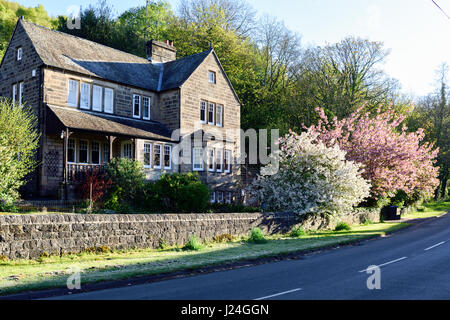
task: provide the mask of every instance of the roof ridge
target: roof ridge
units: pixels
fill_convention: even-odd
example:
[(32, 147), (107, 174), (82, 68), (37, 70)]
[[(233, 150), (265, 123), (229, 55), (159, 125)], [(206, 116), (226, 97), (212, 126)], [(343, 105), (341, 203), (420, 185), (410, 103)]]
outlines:
[(151, 64), (152, 63), (145, 58), (120, 50), (106, 45), (90, 40), (80, 37), (63, 32), (58, 30), (54, 30), (44, 26), (39, 25), (30, 21), (27, 21), (24, 19), (19, 20), (23, 23), (31, 24), (37, 27), (44, 29), (48, 31), (53, 32), (66, 36), (70, 37), (84, 41), (100, 46), (117, 51), (118, 52), (128, 55), (141, 59), (145, 61), (149, 64)]
[(203, 54), (208, 53), (208, 54), (213, 51), (213, 49), (209, 49), (207, 50), (190, 55), (174, 60), (164, 63), (165, 64), (173, 63), (174, 62), (178, 62), (185, 59), (197, 56)]

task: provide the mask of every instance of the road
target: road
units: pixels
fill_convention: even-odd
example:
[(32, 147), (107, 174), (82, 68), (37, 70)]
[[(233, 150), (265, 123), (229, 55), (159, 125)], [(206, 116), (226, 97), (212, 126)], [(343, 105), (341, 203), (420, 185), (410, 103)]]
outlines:
[[(430, 299), (450, 299), (450, 215), (446, 215), (385, 238), (365, 242), (357, 246), (350, 246), (306, 256), (298, 260), (291, 260), (226, 271), (128, 287), (57, 297), (51, 299), (92, 300), (217, 300), (323, 300), (334, 300), (349, 299), (353, 300)], [(381, 290), (368, 290), (367, 281), (371, 274), (367, 274), (367, 268), (374, 265), (380, 268)]]

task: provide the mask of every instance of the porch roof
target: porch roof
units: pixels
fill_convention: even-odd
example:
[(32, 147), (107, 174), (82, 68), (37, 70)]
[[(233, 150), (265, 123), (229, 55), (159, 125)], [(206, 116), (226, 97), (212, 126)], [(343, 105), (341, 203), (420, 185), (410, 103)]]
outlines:
[(47, 105), (49, 110), (47, 117), (47, 133), (60, 133), (62, 129), (67, 128), (70, 130), (77, 130), (85, 132), (96, 133), (107, 135), (124, 136), (136, 138), (177, 142), (171, 138), (171, 131), (162, 124), (155, 121), (146, 121), (130, 119), (122, 117), (83, 111), (71, 108)]

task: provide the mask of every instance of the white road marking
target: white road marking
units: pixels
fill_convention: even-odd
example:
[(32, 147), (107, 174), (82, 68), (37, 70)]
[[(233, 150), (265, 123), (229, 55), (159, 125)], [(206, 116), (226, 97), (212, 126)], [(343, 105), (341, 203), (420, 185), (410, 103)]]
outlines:
[(301, 288), (297, 288), (292, 290), (283, 292), (268, 296), (256, 299), (253, 300), (255, 301), (264, 300), (280, 296), (295, 292), (301, 291), (302, 290)]
[[(403, 257), (398, 259), (379, 265), (377, 265), (377, 267), (381, 267), (395, 263), (407, 259), (407, 257)], [(369, 268), (359, 271), (359, 273), (364, 273), (368, 271), (368, 270), (372, 270), (374, 268)]]
[(442, 241), (444, 242), (439, 243), (424, 250), (424, 251), (428, 251), (435, 248), (440, 246), (446, 243), (446, 241)]

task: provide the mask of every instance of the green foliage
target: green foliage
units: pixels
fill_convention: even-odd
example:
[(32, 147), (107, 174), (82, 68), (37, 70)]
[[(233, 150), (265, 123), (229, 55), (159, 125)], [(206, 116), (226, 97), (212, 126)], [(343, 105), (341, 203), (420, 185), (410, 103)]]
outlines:
[(224, 235), (219, 235), (215, 237), (214, 237), (213, 241), (217, 243), (228, 243), (234, 241), (234, 239), (233, 235), (229, 234), (222, 234)]
[(342, 222), (341, 222), (336, 226), (335, 231), (349, 231), (351, 230), (351, 226), (349, 224)]
[(189, 240), (183, 248), (183, 250), (190, 251), (198, 251), (204, 248), (204, 246), (198, 238), (194, 236), (191, 236)]
[(25, 177), (36, 167), (35, 152), (38, 147), (39, 135), (36, 129), (37, 118), (28, 107), (13, 106), (9, 99), (0, 98), (0, 200), (4, 200), (2, 206), (11, 206), (15, 200), (19, 197), (18, 189), (25, 184)]
[(212, 213), (256, 213), (261, 212), (261, 208), (245, 206), (241, 204), (235, 204), (219, 203), (215, 203), (213, 204), (209, 204), (208, 206), (208, 210)]
[(302, 227), (295, 227), (297, 228), (293, 228), (290, 233), (290, 237), (294, 238), (298, 238), (306, 235), (306, 233)]
[(130, 206), (134, 206), (144, 186), (145, 180), (145, 174), (143, 168), (143, 164), (140, 162), (125, 158), (116, 158), (106, 165), (106, 178), (112, 182), (110, 190), (106, 198), (106, 202), (110, 209), (115, 210), (113, 207), (121, 204), (127, 204)]
[(249, 243), (262, 244), (268, 243), (267, 242), (267, 240), (264, 235), (261, 229), (259, 228), (253, 228), (250, 232), (250, 236), (248, 240)]
[(50, 17), (42, 5), (38, 5), (35, 7), (26, 7), (19, 4), (19, 3), (6, 0), (0, 0), (0, 62), (6, 50), (7, 46), (10, 39), (16, 23), (19, 17), (22, 16), (28, 21), (50, 28), (56, 28), (57, 20)]
[(183, 174), (176, 173), (172, 174), (164, 174), (161, 179), (155, 182), (149, 183), (144, 187), (144, 199), (141, 200), (141, 204), (146, 209), (152, 212), (179, 212), (183, 213), (200, 212), (205, 212), (208, 204), (210, 193), (208, 187), (200, 181), (199, 173), (187, 173)]

